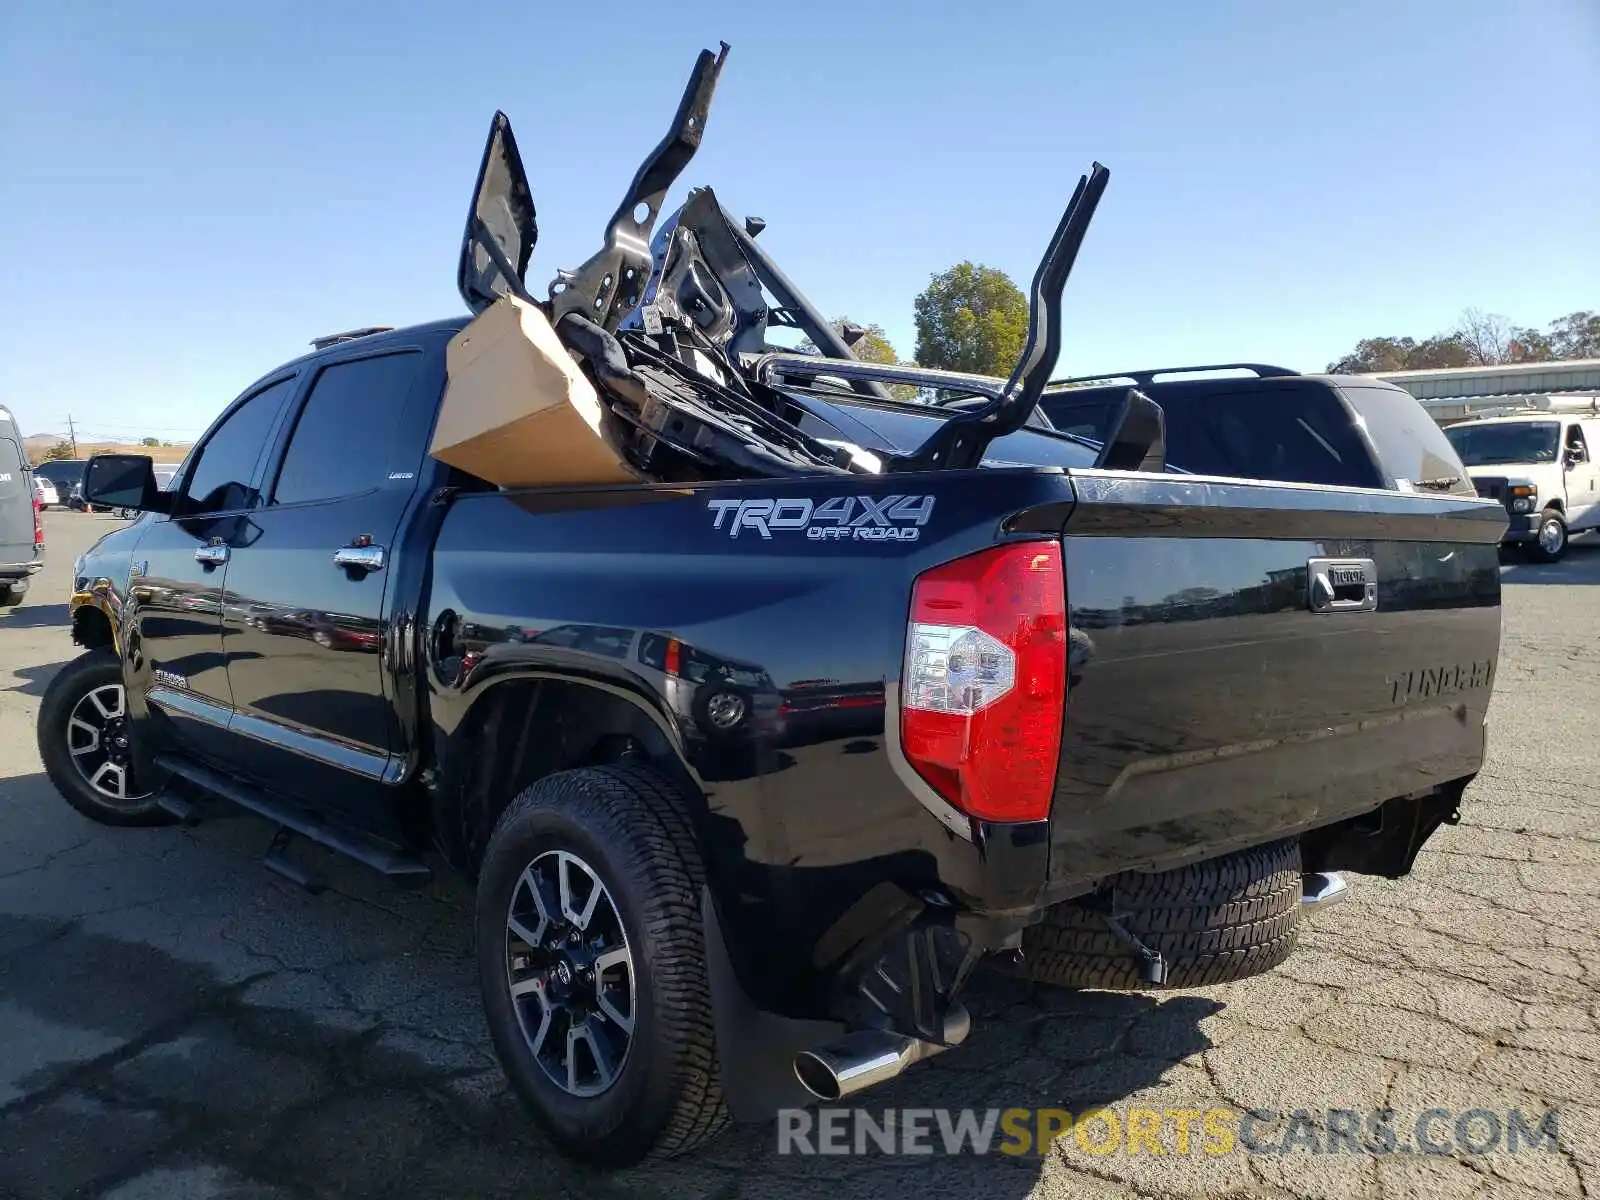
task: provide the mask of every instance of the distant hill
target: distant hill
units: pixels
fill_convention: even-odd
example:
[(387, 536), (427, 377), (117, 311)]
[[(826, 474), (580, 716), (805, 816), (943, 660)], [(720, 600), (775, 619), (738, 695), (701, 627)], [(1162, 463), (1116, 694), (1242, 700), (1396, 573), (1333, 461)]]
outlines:
[[(176, 464), (181, 462), (191, 448), (191, 444), (178, 444), (167, 446), (148, 446), (107, 442), (90, 442), (79, 439), (77, 458), (86, 458), (95, 453), (127, 453), (148, 455), (154, 462)], [(46, 453), (62, 439), (54, 435), (38, 435), (25, 438), (25, 450), (30, 462), (37, 464), (45, 460)]]

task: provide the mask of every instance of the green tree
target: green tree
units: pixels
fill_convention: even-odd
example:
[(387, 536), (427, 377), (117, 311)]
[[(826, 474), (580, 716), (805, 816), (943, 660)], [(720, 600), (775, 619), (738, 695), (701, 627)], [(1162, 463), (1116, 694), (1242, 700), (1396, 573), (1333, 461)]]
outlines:
[(1411, 369), (1444, 369), (1478, 365), (1474, 354), (1460, 331), (1456, 330), (1446, 334), (1435, 335), (1418, 344), (1411, 357)]
[(1420, 343), (1409, 337), (1384, 337), (1365, 339), (1359, 342), (1352, 353), (1328, 365), (1328, 372), (1338, 374), (1358, 374), (1385, 373), (1408, 370), (1439, 369), (1472, 365), (1472, 354), (1458, 332), (1431, 337)]
[(1600, 313), (1581, 311), (1570, 314), (1551, 323), (1547, 337), (1555, 359), (1600, 358)]
[(1468, 308), (1453, 330), (1420, 341), (1407, 337), (1382, 337), (1362, 339), (1351, 353), (1329, 365), (1328, 370), (1335, 373), (1386, 373), (1405, 370), (1437, 369), (1511, 363), (1532, 363), (1600, 357), (1600, 314), (1587, 311), (1574, 312), (1551, 323), (1546, 330), (1515, 326), (1505, 317)]
[(56, 443), (46, 450), (42, 456), (44, 461), (65, 460), (72, 459), (74, 455), (73, 447), (70, 441), (62, 440)]
[(1329, 373), (1347, 374), (1385, 373), (1407, 369), (1407, 362), (1415, 347), (1415, 341), (1410, 338), (1379, 337), (1362, 339), (1351, 353), (1330, 363), (1327, 369)]
[(914, 301), (917, 364), (927, 367), (995, 376), (1008, 376), (1019, 358), (1026, 338), (1028, 307), (1024, 294), (1003, 271), (966, 260), (931, 278), (930, 284)]
[(1514, 363), (1550, 362), (1557, 357), (1551, 343), (1550, 337), (1546, 332), (1529, 327), (1515, 330), (1510, 343), (1508, 361)]
[[(853, 325), (865, 329), (865, 334), (850, 347), (855, 358), (864, 362), (887, 364), (898, 364), (902, 362), (882, 326), (877, 324), (860, 325), (846, 316), (842, 316), (829, 321), (830, 326), (843, 337), (846, 326)], [(915, 386), (902, 384), (884, 384), (885, 388), (894, 399), (905, 401), (916, 400), (918, 390)], [(808, 339), (803, 339), (798, 349), (806, 353), (818, 353), (819, 349)]]
[(160, 446), (162, 444), (159, 438), (153, 437), (146, 437), (141, 440), (141, 446), (152, 447)]

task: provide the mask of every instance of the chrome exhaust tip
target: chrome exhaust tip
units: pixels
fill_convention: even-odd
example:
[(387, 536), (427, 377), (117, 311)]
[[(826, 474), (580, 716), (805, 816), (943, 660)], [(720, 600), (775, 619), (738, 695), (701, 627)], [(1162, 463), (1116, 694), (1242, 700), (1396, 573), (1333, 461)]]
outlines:
[(832, 1042), (800, 1052), (794, 1059), (793, 1068), (800, 1083), (818, 1100), (837, 1101), (898, 1076), (908, 1067), (963, 1042), (970, 1031), (970, 1017), (964, 1007), (955, 1005), (945, 1020), (945, 1044), (925, 1041), (889, 1031), (871, 1029), (854, 1031)]
[(1348, 894), (1348, 885), (1342, 874), (1335, 872), (1311, 872), (1303, 875), (1301, 903), (1304, 908), (1323, 907), (1343, 901)]

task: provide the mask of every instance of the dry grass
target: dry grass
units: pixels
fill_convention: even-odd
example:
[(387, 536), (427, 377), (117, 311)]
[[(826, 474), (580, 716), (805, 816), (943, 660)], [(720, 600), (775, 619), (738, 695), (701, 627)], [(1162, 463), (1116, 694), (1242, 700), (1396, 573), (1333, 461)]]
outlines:
[[(84, 459), (96, 453), (124, 453), (149, 455), (155, 463), (179, 464), (191, 447), (189, 443), (166, 446), (149, 446), (103, 442), (90, 442), (79, 439), (77, 458)], [(51, 437), (26, 438), (26, 450), (29, 460), (35, 464), (45, 461), (45, 453), (59, 440)]]

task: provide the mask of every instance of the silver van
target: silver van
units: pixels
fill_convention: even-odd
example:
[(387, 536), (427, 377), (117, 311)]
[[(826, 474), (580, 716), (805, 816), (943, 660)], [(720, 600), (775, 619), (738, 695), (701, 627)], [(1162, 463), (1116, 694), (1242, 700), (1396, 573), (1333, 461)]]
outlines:
[(43, 566), (44, 544), (30, 466), (26, 457), (23, 440), (13, 415), (8, 409), (0, 406), (0, 606), (20, 604), (31, 576)]

